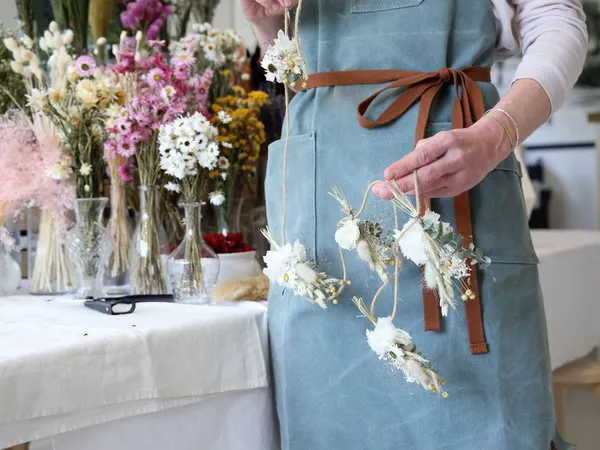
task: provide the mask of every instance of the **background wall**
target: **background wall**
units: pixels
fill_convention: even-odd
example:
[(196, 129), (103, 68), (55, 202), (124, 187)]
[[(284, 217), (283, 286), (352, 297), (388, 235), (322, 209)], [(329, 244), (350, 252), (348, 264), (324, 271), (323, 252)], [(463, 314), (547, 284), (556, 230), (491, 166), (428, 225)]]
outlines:
[(16, 19), (17, 15), (16, 8), (14, 0), (3, 0), (0, 9), (0, 20), (4, 25), (5, 27), (10, 28), (14, 28), (16, 25)]

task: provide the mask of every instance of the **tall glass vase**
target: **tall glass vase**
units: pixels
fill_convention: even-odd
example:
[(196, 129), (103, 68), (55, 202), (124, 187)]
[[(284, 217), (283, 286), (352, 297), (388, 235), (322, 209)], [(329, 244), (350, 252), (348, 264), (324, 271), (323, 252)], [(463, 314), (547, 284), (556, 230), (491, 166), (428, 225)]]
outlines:
[(242, 197), (229, 199), (222, 205), (214, 207), (217, 218), (217, 231), (225, 236), (230, 233), (238, 233), (242, 232), (241, 217), (244, 204), (244, 198)]
[(206, 304), (211, 303), (211, 291), (217, 280), (219, 269), (219, 260), (217, 254), (207, 245), (202, 236), (201, 225), (202, 216), (201, 211), (202, 204), (198, 203), (184, 204), (186, 229), (184, 238), (180, 245), (172, 252), (168, 260), (168, 266), (169, 280), (172, 287), (175, 302), (197, 304)]
[(58, 295), (69, 294), (75, 291), (77, 284), (77, 279), (74, 267), (68, 255), (65, 245), (64, 233), (66, 225), (60, 226), (52, 212), (44, 208), (30, 207), (27, 214), (27, 268), (29, 284), (29, 293), (33, 295)]
[(111, 188), (110, 209), (111, 217), (108, 225), (108, 229), (110, 236), (110, 244), (104, 257), (102, 263), (104, 272), (103, 277), (103, 284), (106, 295), (123, 295), (129, 293), (130, 289), (130, 263), (129, 258), (133, 229), (133, 225), (128, 216), (127, 211), (126, 191), (124, 183), (112, 183)]
[(101, 224), (104, 210), (108, 202), (108, 198), (76, 198), (73, 202), (76, 219), (75, 225), (67, 234), (67, 249), (75, 267), (78, 279), (78, 289), (74, 297), (81, 299), (100, 296), (104, 295), (102, 284), (103, 276), (103, 268), (101, 262), (105, 255), (109, 242), (107, 238), (106, 228)]
[(164, 266), (169, 253), (168, 239), (159, 219), (158, 211), (159, 203), (159, 196), (158, 187), (139, 186), (139, 214), (131, 245), (130, 256), (130, 268), (131, 292), (136, 295), (167, 294), (167, 287)]

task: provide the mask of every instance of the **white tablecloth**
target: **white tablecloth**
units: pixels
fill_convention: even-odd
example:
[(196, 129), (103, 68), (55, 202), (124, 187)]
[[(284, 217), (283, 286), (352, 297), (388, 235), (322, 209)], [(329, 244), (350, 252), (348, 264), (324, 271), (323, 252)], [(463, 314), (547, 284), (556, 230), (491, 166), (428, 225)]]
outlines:
[(597, 282), (600, 278), (600, 232), (592, 231), (534, 231), (532, 234), (534, 245), (540, 260), (540, 280), (544, 297), (552, 367), (554, 369), (583, 356), (600, 344), (600, 294)]
[(174, 304), (140, 304), (134, 314), (123, 316), (108, 316), (84, 307), (80, 301), (23, 296), (0, 299), (0, 448), (126, 417), (199, 402), (210, 395), (268, 387), (265, 309), (174, 305)]

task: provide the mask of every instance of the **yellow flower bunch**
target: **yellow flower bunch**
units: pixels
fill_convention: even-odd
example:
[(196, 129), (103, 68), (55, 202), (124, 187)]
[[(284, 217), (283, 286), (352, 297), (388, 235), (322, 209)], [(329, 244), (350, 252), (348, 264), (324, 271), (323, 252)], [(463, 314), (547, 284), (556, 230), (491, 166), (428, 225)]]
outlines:
[[(232, 174), (241, 173), (249, 175), (254, 175), (261, 150), (266, 140), (265, 128), (260, 118), (261, 108), (269, 103), (269, 98), (267, 94), (259, 91), (252, 91), (248, 93), (242, 88), (234, 85), (233, 95), (218, 98), (212, 106), (212, 110), (215, 114), (210, 122), (219, 129), (219, 139), (222, 144), (223, 154), (229, 160)], [(224, 111), (232, 119), (226, 123), (219, 118), (219, 112)], [(211, 175), (216, 178), (220, 173), (216, 171)]]

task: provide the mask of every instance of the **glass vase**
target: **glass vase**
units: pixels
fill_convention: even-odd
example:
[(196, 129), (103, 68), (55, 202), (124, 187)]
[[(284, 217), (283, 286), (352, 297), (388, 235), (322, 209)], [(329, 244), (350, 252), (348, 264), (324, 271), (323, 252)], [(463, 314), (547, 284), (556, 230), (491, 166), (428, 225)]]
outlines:
[(0, 242), (0, 295), (7, 295), (14, 294), (20, 286), (21, 276), (21, 268), (17, 261), (11, 256), (10, 251), (6, 248), (4, 244)]
[(219, 272), (219, 259), (216, 253), (207, 245), (202, 236), (201, 225), (202, 216), (201, 209), (203, 204), (197, 203), (184, 204), (186, 229), (184, 238), (180, 245), (172, 252), (168, 260), (168, 268), (169, 278), (175, 302), (193, 304), (206, 304), (211, 303), (211, 292), (216, 283)]
[(73, 200), (76, 221), (75, 225), (67, 234), (67, 249), (75, 268), (78, 280), (78, 288), (75, 294), (75, 298), (82, 299), (104, 295), (102, 284), (103, 276), (103, 268), (101, 262), (105, 255), (110, 244), (106, 230), (102, 223), (104, 210), (108, 202), (108, 198), (78, 198)]
[(158, 213), (159, 203), (159, 194), (158, 187), (139, 186), (139, 214), (132, 241), (130, 253), (130, 268), (131, 293), (135, 295), (161, 295), (167, 293), (165, 264), (169, 254), (168, 238), (160, 222)]
[(75, 269), (67, 253), (64, 236), (66, 228), (67, 218), (62, 216), (62, 221), (58, 221), (52, 212), (44, 208), (29, 207), (27, 214), (27, 269), (29, 284), (29, 293), (33, 295), (61, 295), (73, 293), (77, 286), (77, 279)]
[(240, 197), (225, 201), (227, 202), (219, 206), (215, 206), (215, 214), (217, 218), (217, 227), (218, 233), (225, 235), (232, 233), (238, 233), (242, 232), (241, 217), (244, 204), (244, 198)]
[(111, 184), (110, 213), (111, 215), (107, 229), (110, 236), (109, 245), (102, 261), (103, 271), (103, 285), (105, 294), (109, 296), (124, 295), (129, 293), (130, 289), (130, 263), (129, 258), (133, 229), (133, 225), (128, 216), (127, 211), (126, 191), (124, 183)]

